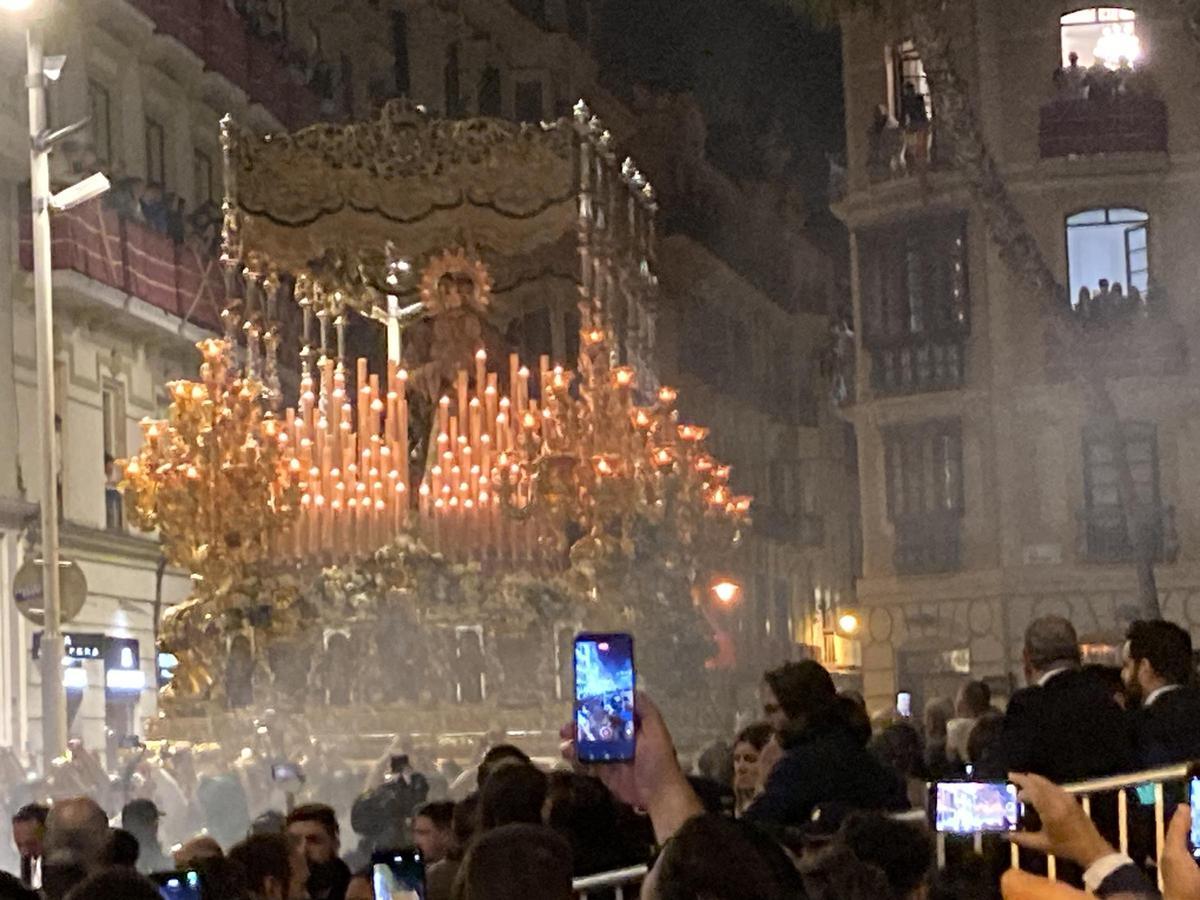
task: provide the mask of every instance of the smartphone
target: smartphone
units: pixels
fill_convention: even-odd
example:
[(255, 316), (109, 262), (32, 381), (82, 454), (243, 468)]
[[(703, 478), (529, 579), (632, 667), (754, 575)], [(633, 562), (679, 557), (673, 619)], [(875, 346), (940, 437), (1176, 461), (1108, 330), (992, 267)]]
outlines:
[(576, 755), (581, 763), (607, 763), (633, 760), (635, 748), (635, 725), (634, 708), (635, 676), (632, 635), (625, 633), (581, 633), (574, 640), (575, 691), (574, 695)]
[(379, 851), (373, 854), (371, 862), (371, 877), (375, 900), (426, 900), (425, 862), (421, 853), (415, 846), (397, 850)]
[(392, 774), (402, 774), (410, 765), (410, 760), (408, 754), (395, 754), (390, 757), (389, 765), (389, 769)]
[(149, 876), (158, 886), (159, 893), (163, 900), (204, 900), (203, 883), (200, 873), (194, 869), (156, 873)]
[(290, 762), (276, 763), (272, 765), (272, 779), (277, 782), (290, 781), (304, 781), (304, 776), (300, 766), (296, 763)]
[(911, 718), (912, 714), (912, 696), (910, 692), (906, 691), (901, 691), (896, 694), (896, 708), (899, 715), (905, 718)]
[(1189, 848), (1194, 858), (1200, 863), (1200, 776), (1193, 776), (1189, 779), (1187, 796), (1191, 811), (1191, 817), (1189, 833)]
[(984, 833), (1017, 831), (1020, 823), (1020, 805), (1017, 786), (1007, 781), (957, 781), (953, 782), (938, 782), (930, 786), (931, 795), (929, 807), (933, 828), (940, 833), (971, 835)]

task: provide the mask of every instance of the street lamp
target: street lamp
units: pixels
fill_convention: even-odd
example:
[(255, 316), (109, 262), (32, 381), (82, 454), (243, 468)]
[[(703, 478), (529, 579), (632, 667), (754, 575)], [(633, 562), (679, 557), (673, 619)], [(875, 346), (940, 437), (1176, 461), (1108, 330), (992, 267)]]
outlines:
[(732, 607), (740, 598), (742, 590), (741, 585), (731, 578), (723, 577), (714, 581), (710, 586), (710, 591), (720, 606), (728, 608)]
[(838, 616), (837, 623), (838, 632), (845, 637), (852, 637), (857, 634), (861, 626), (859, 616), (852, 612), (846, 612)]
[[(58, 453), (55, 424), (54, 357), (52, 300), (51, 209), (64, 210), (97, 197), (109, 187), (104, 175), (94, 175), (54, 196), (50, 187), (49, 155), (55, 143), (86, 126), (86, 119), (53, 132), (47, 128), (46, 84), (49, 74), (54, 81), (62, 71), (63, 57), (45, 58), (41, 20), (33, 16), (26, 27), (30, 149), (33, 262), (40, 439), (41, 443), (41, 533), (43, 568), (44, 613), (41, 660), (44, 772), (49, 772), (53, 760), (65, 752), (67, 727), (62, 662), (65, 652), (62, 628), (58, 506)], [(0, 0), (0, 10), (23, 13), (33, 5), (32, 0)]]

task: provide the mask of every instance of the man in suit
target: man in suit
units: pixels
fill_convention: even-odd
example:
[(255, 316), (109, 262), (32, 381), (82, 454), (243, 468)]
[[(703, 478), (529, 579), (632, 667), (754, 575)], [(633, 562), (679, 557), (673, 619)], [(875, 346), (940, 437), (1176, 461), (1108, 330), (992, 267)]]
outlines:
[(1192, 642), (1188, 631), (1173, 623), (1159, 620), (1134, 622), (1127, 632), (1122, 675), (1133, 710), (1131, 716), (1138, 766), (1143, 769), (1200, 759), (1200, 691), (1192, 683)]
[(1014, 693), (1007, 707), (1000, 737), (986, 759), (987, 776), (1002, 778), (1013, 772), (1033, 772), (1060, 784), (1134, 770), (1136, 764), (1131, 737), (1125, 716), (1103, 684), (1080, 670), (1081, 657), (1076, 631), (1068, 619), (1050, 615), (1031, 622), (1025, 634), (1024, 665), (1028, 686)]

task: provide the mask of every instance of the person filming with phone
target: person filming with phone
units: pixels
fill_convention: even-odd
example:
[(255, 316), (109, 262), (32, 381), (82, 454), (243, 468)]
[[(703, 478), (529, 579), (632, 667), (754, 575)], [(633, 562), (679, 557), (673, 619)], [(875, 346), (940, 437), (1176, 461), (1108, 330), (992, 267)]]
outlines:
[(389, 754), (386, 773), (383, 777), (383, 783), (369, 790), (354, 803), (351, 814), (351, 822), (355, 832), (362, 836), (368, 852), (404, 846), (410, 843), (410, 822), (415, 810), (428, 799), (429, 785), (424, 775), (414, 769), (407, 753), (396, 752)]

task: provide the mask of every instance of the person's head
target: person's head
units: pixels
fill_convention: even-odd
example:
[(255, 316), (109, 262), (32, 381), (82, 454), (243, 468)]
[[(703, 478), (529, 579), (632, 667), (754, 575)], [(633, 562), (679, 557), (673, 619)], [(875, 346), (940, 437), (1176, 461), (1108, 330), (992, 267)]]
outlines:
[(864, 862), (849, 848), (839, 843), (835, 843), (801, 860), (800, 870), (807, 895), (810, 900), (876, 900), (889, 897), (892, 893), (886, 875), (877, 867)]
[(453, 824), (455, 804), (447, 801), (428, 803), (418, 809), (412, 824), (413, 842), (420, 850), (427, 864), (439, 861), (447, 856), (455, 843)]
[(1092, 663), (1083, 665), (1082, 670), (1087, 676), (1103, 686), (1115, 703), (1123, 709), (1128, 709), (1131, 699), (1138, 703), (1138, 698), (1130, 696), (1124, 678), (1123, 668), (1102, 663)]
[(783, 850), (762, 832), (751, 826), (719, 816), (708, 814), (690, 818), (664, 848), (642, 889), (642, 900), (782, 900), (800, 895), (798, 875)]
[(890, 725), (872, 740), (870, 747), (872, 751), (884, 764), (903, 777), (919, 777), (923, 775), (923, 756), (920, 736), (916, 728), (907, 722), (897, 722)]
[(733, 786), (736, 790), (754, 791), (757, 787), (760, 779), (759, 757), (773, 733), (771, 726), (763, 721), (746, 727), (737, 736), (734, 743), (733, 756), (734, 773)]
[(1032, 683), (1045, 674), (1053, 670), (1066, 667), (1078, 668), (1081, 658), (1078, 638), (1074, 626), (1064, 617), (1051, 615), (1035, 619), (1026, 629), (1023, 655), (1027, 680)]
[(96, 898), (110, 898), (110, 900), (162, 900), (158, 888), (152, 881), (129, 868), (113, 867), (93, 874), (78, 884), (67, 893), (66, 900), (96, 900)]
[(477, 790), (482, 791), (485, 783), (491, 774), (498, 769), (515, 763), (527, 765), (531, 763), (530, 757), (523, 751), (514, 745), (505, 743), (493, 746), (485, 753), (477, 769)]
[(568, 771), (556, 771), (549, 775), (549, 789), (544, 814), (545, 823), (568, 840), (572, 850), (576, 875), (592, 874), (621, 867), (628, 843), (620, 821), (621, 813), (611, 793), (597, 777)]
[(286, 831), (287, 820), (285, 814), (277, 810), (267, 810), (256, 817), (250, 824), (249, 833), (254, 834), (280, 834)]
[(47, 816), (49, 811), (48, 807), (38, 804), (30, 804), (20, 808), (12, 817), (12, 831), (13, 841), (21, 857), (36, 858), (43, 856), (45, 831)]
[(976, 721), (967, 740), (967, 752), (968, 762), (976, 766), (984, 761), (992, 747), (996, 744), (1003, 732), (1004, 722), (1004, 716), (998, 711), (991, 711), (979, 717)]
[(846, 819), (839, 830), (838, 841), (852, 850), (859, 859), (880, 869), (885, 875), (896, 898), (912, 898), (918, 896), (927, 883), (934, 866), (934, 848), (927, 831), (908, 823), (899, 822), (878, 813), (854, 813)]
[(176, 867), (182, 869), (193, 867), (202, 862), (214, 859), (224, 859), (224, 854), (220, 845), (214, 838), (208, 835), (200, 835), (186, 841), (173, 852), (173, 859)]
[(789, 662), (765, 673), (762, 695), (765, 718), (777, 732), (790, 725), (802, 727), (806, 724), (826, 716), (836, 706), (837, 694), (832, 678), (824, 667), (812, 660)]
[(548, 782), (546, 774), (531, 764), (514, 764), (504, 766), (492, 772), (480, 792), (480, 806), (479, 815), (480, 827), (484, 831), (510, 824), (541, 824), (542, 812), (548, 789)]
[(455, 882), (453, 894), (454, 900), (569, 900), (573, 897), (571, 849), (565, 840), (550, 828), (540, 825), (510, 824), (487, 831), (477, 838), (467, 852)]
[(725, 742), (717, 740), (711, 743), (702, 750), (697, 760), (696, 771), (699, 776), (721, 785), (728, 787), (732, 785), (732, 750)]
[(966, 682), (960, 687), (956, 697), (955, 706), (955, 713), (958, 718), (977, 718), (985, 713), (991, 707), (991, 691), (988, 685), (983, 680), (971, 680)]
[(459, 856), (471, 842), (479, 831), (479, 804), (480, 796), (478, 792), (472, 792), (455, 804), (452, 819), (452, 825), (454, 836), (455, 852), (450, 855)]
[[(298, 844), (293, 852), (293, 843), (284, 834), (253, 834), (231, 849), (227, 858), (241, 870), (247, 891), (257, 900), (294, 900), (307, 892), (302, 887), (307, 879), (307, 868), (304, 864), (303, 854)], [(304, 878), (299, 880), (300, 890), (294, 891), (298, 874), (297, 868), (303, 872)]]
[(944, 742), (947, 736), (947, 724), (954, 715), (954, 706), (948, 699), (941, 697), (935, 697), (926, 702), (924, 709), (923, 722), (926, 740)]
[(1079, 57), (1077, 52), (1071, 51), (1068, 55), (1068, 60), (1071, 67), (1074, 67), (1078, 65)]
[(111, 828), (108, 843), (105, 853), (105, 865), (130, 868), (136, 868), (140, 853), (140, 845), (136, 836), (131, 832), (123, 828)]
[(375, 900), (371, 870), (355, 874), (349, 881), (345, 895), (344, 900)]
[(315, 803), (298, 806), (286, 816), (286, 828), (287, 834), (302, 845), (305, 856), (310, 866), (325, 864), (337, 858), (340, 850), (339, 826), (336, 814), (332, 807), (324, 804)]
[(1189, 633), (1177, 624), (1161, 620), (1134, 622), (1128, 630), (1124, 647), (1124, 660), (1122, 675), (1128, 695), (1136, 702), (1140, 702), (1153, 691), (1165, 686), (1187, 684), (1192, 678), (1192, 642)]
[(157, 840), (157, 836), (160, 813), (153, 801), (146, 799), (137, 799), (129, 802), (122, 808), (121, 819), (122, 827), (137, 837), (139, 841), (149, 838)]
[(89, 872), (101, 866), (109, 837), (108, 819), (104, 811), (94, 800), (84, 797), (78, 797), (57, 802), (47, 815), (45, 841), (45, 854), (48, 862), (54, 864), (61, 860), (68, 864), (77, 864)]

